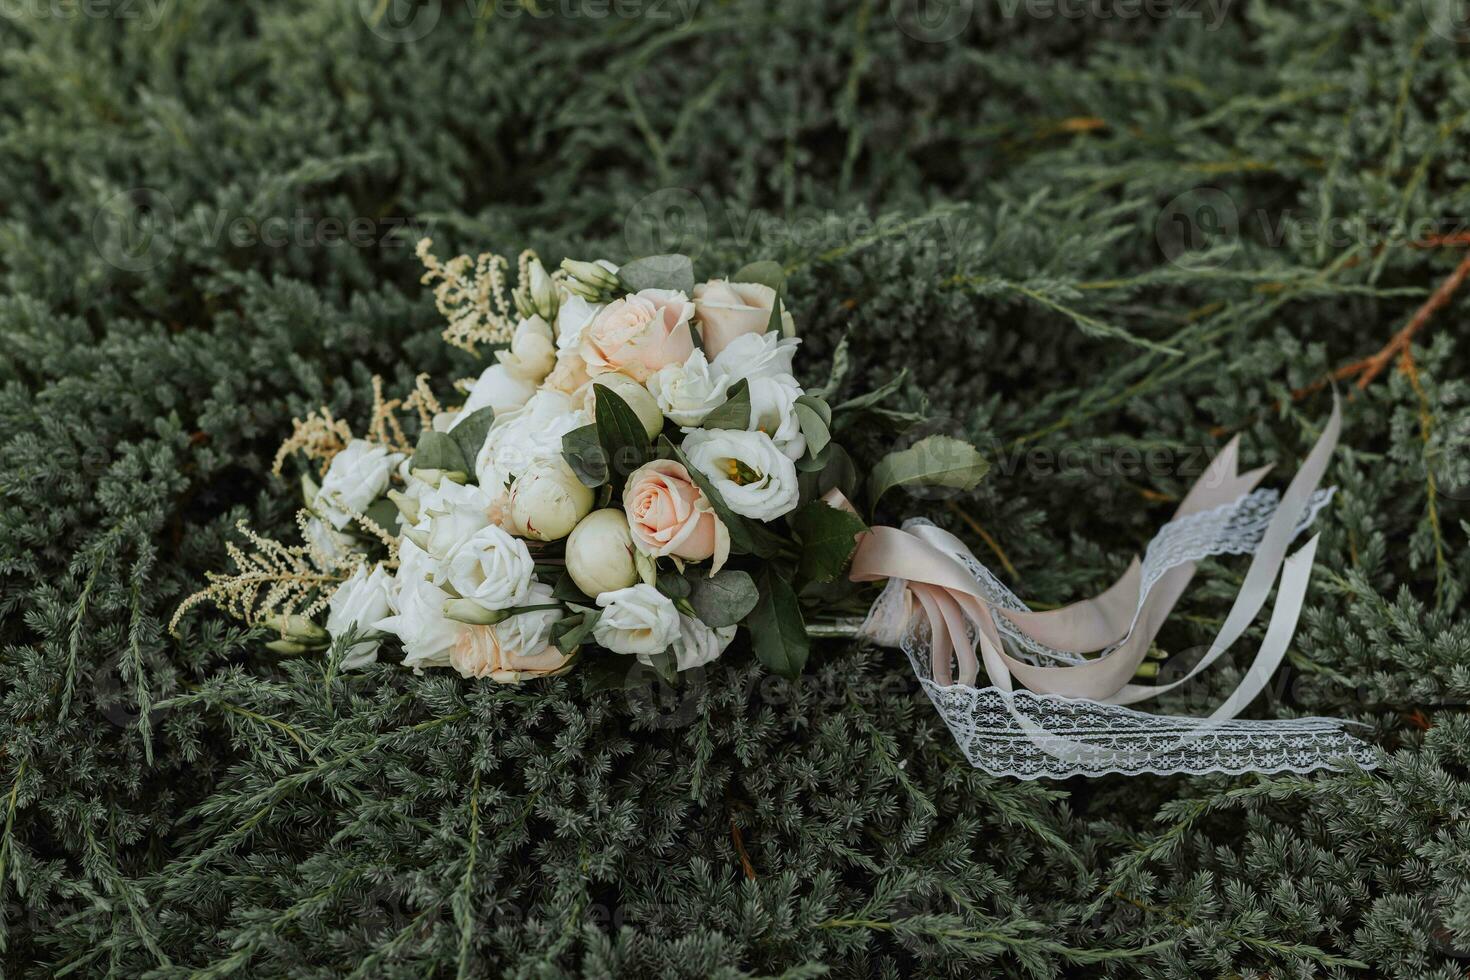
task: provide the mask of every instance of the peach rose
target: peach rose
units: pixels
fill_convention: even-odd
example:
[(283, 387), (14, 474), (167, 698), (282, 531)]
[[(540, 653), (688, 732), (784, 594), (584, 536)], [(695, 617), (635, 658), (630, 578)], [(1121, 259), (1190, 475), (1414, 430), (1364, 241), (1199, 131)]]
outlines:
[(713, 557), (712, 574), (721, 568), (728, 556), (730, 544), (728, 530), (716, 516), (710, 504), (682, 464), (671, 460), (656, 460), (641, 467), (630, 476), (623, 494), (623, 506), (627, 516), (630, 532), (641, 549), (657, 557), (669, 556), (690, 561), (700, 561)]
[[(694, 298), (703, 347), (711, 360), (740, 335), (766, 333), (776, 296), (775, 290), (763, 284), (731, 282), (724, 280), (711, 280), (695, 287)], [(783, 309), (781, 319), (783, 336), (795, 336), (795, 325), (791, 314)]]
[(584, 329), (580, 341), (580, 351), (590, 375), (619, 371), (642, 383), (666, 364), (682, 364), (694, 350), (690, 323), (695, 307), (683, 292), (657, 289), (646, 289), (607, 304)]

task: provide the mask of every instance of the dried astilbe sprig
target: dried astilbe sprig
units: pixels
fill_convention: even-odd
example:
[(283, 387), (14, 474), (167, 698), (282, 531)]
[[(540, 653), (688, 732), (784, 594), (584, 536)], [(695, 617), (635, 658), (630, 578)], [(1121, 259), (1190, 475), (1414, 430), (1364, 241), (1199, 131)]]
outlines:
[(426, 430), (432, 426), (433, 417), (445, 411), (433, 393), (429, 383), (430, 374), (422, 373), (415, 377), (415, 390), (403, 400), (402, 404), (405, 409), (413, 409), (418, 412), (421, 424)]
[(320, 472), (324, 474), (328, 468), (333, 457), (348, 445), (353, 437), (350, 427), (345, 420), (336, 419), (328, 408), (323, 407), (310, 413), (306, 419), (292, 418), (293, 432), (282, 444), (275, 457), (271, 472), (275, 475), (280, 475), (285, 461), (293, 452), (301, 452), (308, 458), (319, 462)]
[[(364, 559), (362, 555), (353, 553), (344, 558), (329, 556), (314, 545), (292, 546), (256, 533), (243, 520), (235, 528), (249, 545), (250, 551), (234, 543), (226, 543), (227, 553), (236, 571), (230, 574), (208, 573), (209, 586), (184, 599), (169, 623), (169, 631), (177, 636), (177, 626), (186, 613), (203, 602), (211, 602), (230, 615), (251, 625), (258, 624), (268, 617), (299, 616), (307, 620), (325, 608), (336, 585), (346, 579)], [(379, 526), (374, 533), (383, 533)]]
[(507, 292), (508, 262), (500, 256), (484, 252), (474, 258), (463, 254), (443, 263), (431, 253), (432, 239), (424, 238), (417, 245), (416, 253), (426, 270), (420, 281), (426, 285), (434, 284), (433, 293), (437, 309), (449, 321), (442, 337), (447, 343), (475, 354), (478, 344), (506, 344), (511, 340), (516, 322), (513, 306)]
[(383, 382), (380, 376), (375, 375), (372, 379), (374, 400), (369, 439), (396, 452), (411, 453), (413, 449), (404, 432), (397, 415), (400, 408), (405, 410), (410, 407), (405, 399), (385, 400), (383, 394)]

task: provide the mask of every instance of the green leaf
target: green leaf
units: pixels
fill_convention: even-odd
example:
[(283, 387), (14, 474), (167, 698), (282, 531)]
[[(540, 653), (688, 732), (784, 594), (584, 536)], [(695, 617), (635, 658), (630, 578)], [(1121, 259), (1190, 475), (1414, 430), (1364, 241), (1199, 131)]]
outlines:
[(553, 642), (563, 654), (570, 655), (577, 647), (591, 639), (595, 627), (601, 615), (601, 609), (585, 609), (579, 613), (559, 620), (551, 628), (551, 638)]
[(565, 433), (562, 439), (562, 455), (580, 482), (589, 487), (595, 488), (607, 483), (610, 477), (608, 462), (595, 424), (590, 424)]
[(468, 466), (467, 472), (473, 472), (478, 454), (484, 445), (489, 430), (495, 419), (494, 408), (486, 407), (475, 411), (456, 424), (449, 434), (458, 446)]
[(818, 389), (812, 389), (809, 393), (828, 399), (834, 398), (840, 389), (850, 368), (849, 339), (845, 333), (834, 352), (832, 364), (826, 384)]
[(394, 534), (397, 530), (399, 510), (396, 504), (391, 500), (385, 497), (379, 499), (369, 506), (364, 515), (390, 534)]
[(847, 511), (836, 508), (821, 500), (815, 500), (798, 509), (789, 520), (801, 543), (798, 562), (798, 575), (807, 580), (821, 582), (833, 582), (845, 572), (856, 548), (856, 537), (868, 529), (863, 521)]
[(739, 269), (730, 277), (729, 281), (739, 283), (759, 283), (779, 292), (782, 288), (786, 277), (785, 270), (780, 263), (768, 259), (748, 264)]
[(769, 669), (781, 676), (792, 678), (799, 676), (808, 658), (809, 641), (796, 594), (789, 583), (768, 566), (761, 571), (758, 584), (759, 597), (747, 620), (756, 657)]
[(870, 487), (870, 501), (874, 505), (891, 489), (901, 486), (925, 486), (951, 488), (962, 492), (973, 489), (988, 472), (989, 465), (975, 448), (966, 442), (946, 435), (933, 435), (920, 440), (908, 448), (883, 457), (873, 470)]
[(432, 431), (426, 431), (420, 435), (410, 467), (415, 470), (432, 469), (447, 471), (473, 472), (472, 462), (467, 461), (458, 443), (448, 434)]
[(582, 592), (576, 585), (569, 573), (563, 572), (553, 589), (552, 598), (559, 601), (585, 606), (593, 605), (593, 600)]
[(815, 458), (824, 450), (831, 441), (830, 422), (830, 408), (819, 399), (803, 394), (795, 403), (794, 410), (800, 424), (801, 430), (806, 439), (809, 454)]
[(751, 611), (760, 597), (752, 576), (743, 571), (726, 569), (712, 576), (696, 573), (690, 581), (689, 601), (699, 619), (712, 629), (738, 625)]
[(656, 586), (659, 592), (671, 599), (677, 600), (689, 597), (691, 590), (690, 581), (683, 575), (673, 570), (661, 570), (657, 575)]
[(745, 430), (749, 427), (751, 418), (751, 401), (748, 381), (742, 378), (729, 389), (727, 401), (709, 413), (700, 425), (706, 429), (722, 429)]
[(908, 370), (906, 366), (894, 377), (878, 388), (864, 394), (845, 401), (834, 408), (834, 413), (850, 412), (873, 407), (889, 397), (899, 390), (907, 378)]
[(629, 293), (651, 288), (677, 290), (692, 295), (695, 283), (692, 261), (688, 256), (677, 254), (663, 254), (636, 259), (622, 266), (616, 274)]
[(608, 462), (609, 481), (617, 491), (629, 475), (651, 458), (649, 437), (642, 423), (631, 407), (607, 385), (594, 385), (593, 390), (596, 398), (595, 425), (602, 449)]

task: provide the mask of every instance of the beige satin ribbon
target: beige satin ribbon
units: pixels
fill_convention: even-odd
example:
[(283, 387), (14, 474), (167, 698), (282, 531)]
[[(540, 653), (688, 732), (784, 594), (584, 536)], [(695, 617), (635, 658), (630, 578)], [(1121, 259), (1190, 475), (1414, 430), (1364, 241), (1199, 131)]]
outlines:
[[(1035, 693), (1127, 705), (1170, 691), (1190, 681), (1232, 647), (1259, 616), (1280, 574), (1281, 586), (1266, 638), (1240, 686), (1211, 717), (1233, 718), (1263, 687), (1286, 653), (1299, 619), (1317, 545), (1316, 537), (1288, 561), (1286, 553), (1324, 476), (1341, 431), (1341, 410), (1336, 401), (1328, 424), (1275, 511), (1231, 611), (1207, 653), (1187, 675), (1172, 683), (1153, 686), (1130, 683), (1163, 625), (1195, 575), (1196, 565), (1188, 562), (1168, 570), (1144, 596), (1140, 563), (1136, 558), (1122, 577), (1101, 595), (1051, 612), (1022, 612), (993, 606), (963, 562), (975, 559), (959, 539), (937, 527), (920, 526), (907, 530), (878, 526), (862, 537), (849, 574), (853, 581), (903, 580), (907, 590), (907, 615), (922, 612), (931, 632), (931, 676), (937, 684), (975, 686), (982, 663), (991, 686), (1010, 692), (1013, 678)], [(1237, 502), (1259, 484), (1270, 468), (1238, 474), (1238, 438), (1224, 449), (1193, 486), (1174, 517), (1179, 520)], [(1066, 666), (1040, 666), (1009, 655), (995, 619), (998, 614), (1031, 639), (1059, 651), (1080, 654), (1109, 650), (1104, 656)], [(834, 506), (850, 505), (838, 494), (827, 498)]]

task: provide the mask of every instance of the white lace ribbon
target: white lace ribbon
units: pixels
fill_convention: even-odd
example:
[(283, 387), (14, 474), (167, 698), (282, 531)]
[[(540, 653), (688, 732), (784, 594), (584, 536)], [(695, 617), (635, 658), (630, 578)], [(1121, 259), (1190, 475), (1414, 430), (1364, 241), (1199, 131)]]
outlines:
[[(1187, 774), (1306, 771), (1349, 763), (1372, 768), (1373, 749), (1346, 732), (1341, 721), (1320, 718), (1268, 721), (1241, 721), (1235, 717), (1263, 691), (1288, 649), (1301, 614), (1318, 541), (1315, 537), (1290, 558), (1285, 552), (1332, 498), (1332, 491), (1318, 489), (1340, 431), (1340, 413), (1335, 405), (1332, 419), (1285, 495), (1254, 488), (1266, 471), (1236, 474), (1237, 443), (1229, 445), (1190, 492), (1174, 521), (1165, 526), (1120, 581), (1099, 597), (1060, 610), (1032, 613), (955, 537), (925, 521), (910, 521), (898, 529), (876, 527), (861, 545), (852, 574), (861, 581), (889, 577), (888, 585), (870, 612), (863, 631), (877, 642), (901, 647), (970, 763), (991, 773), (1029, 779), (1117, 773)], [(1135, 685), (1133, 675), (1203, 558), (1226, 554), (1252, 554), (1251, 568), (1224, 625), (1203, 658), (1185, 676), (1165, 685)], [(1236, 644), (1259, 615), (1279, 578), (1277, 596), (1265, 638), (1238, 687), (1206, 718), (1152, 715), (1125, 707), (1185, 685)], [(976, 686), (982, 667), (991, 685)], [(1031, 689), (1015, 690), (1013, 679)]]

